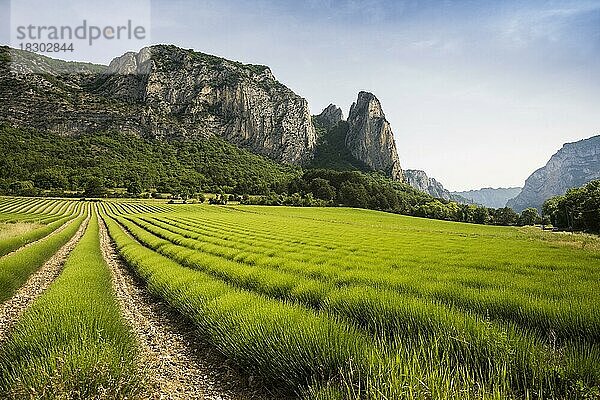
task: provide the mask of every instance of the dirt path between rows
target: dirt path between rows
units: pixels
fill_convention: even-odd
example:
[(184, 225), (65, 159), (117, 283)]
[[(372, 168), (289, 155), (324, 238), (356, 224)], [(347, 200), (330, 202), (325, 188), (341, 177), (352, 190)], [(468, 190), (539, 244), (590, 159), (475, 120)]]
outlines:
[[(35, 272), (31, 275), (25, 284), (18, 290), (14, 296), (0, 305), (0, 344), (4, 342), (8, 337), (12, 328), (29, 305), (47, 289), (50, 285), (59, 275), (68, 256), (77, 244), (83, 235), (89, 222), (89, 216), (81, 225), (73, 237), (62, 247), (44, 264)], [(65, 224), (51, 234), (54, 234), (64, 229), (74, 221)]]
[(148, 399), (167, 399), (171, 400), (188, 399), (229, 400), (268, 400), (277, 398), (261, 389), (254, 387), (232, 367), (211, 347), (201, 342), (196, 330), (182, 317), (166, 304), (152, 297), (144, 288), (144, 284), (131, 273), (119, 256), (105, 226), (104, 221), (100, 221), (101, 246), (104, 257), (112, 272), (115, 290), (125, 318), (129, 323), (141, 344), (142, 362), (149, 378), (151, 389), (148, 394)]

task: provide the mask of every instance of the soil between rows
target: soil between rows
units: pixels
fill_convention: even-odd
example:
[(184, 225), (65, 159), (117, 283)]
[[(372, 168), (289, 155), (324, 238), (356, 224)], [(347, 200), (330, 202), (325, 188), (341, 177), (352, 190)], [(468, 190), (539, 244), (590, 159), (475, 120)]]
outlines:
[(199, 333), (190, 323), (167, 304), (153, 297), (145, 290), (143, 282), (131, 273), (116, 251), (114, 244), (108, 234), (105, 224), (101, 220), (100, 225), (101, 246), (104, 257), (112, 272), (115, 290), (125, 318), (131, 326), (141, 345), (142, 358), (151, 389), (148, 395), (148, 399), (168, 399), (172, 400), (187, 399), (230, 400), (271, 400), (288, 398), (270, 393), (260, 385), (253, 384), (254, 378), (244, 376), (211, 346), (203, 342)]
[[(88, 217), (81, 225), (73, 237), (62, 247), (45, 263), (36, 272), (32, 274), (24, 285), (18, 289), (14, 296), (0, 305), (0, 345), (9, 337), (11, 330), (17, 322), (20, 317), (30, 304), (45, 291), (60, 274), (66, 261), (68, 256), (78, 243), (87, 228), (90, 218)], [(65, 224), (49, 235), (57, 234), (73, 222), (72, 221)], [(28, 247), (36, 241), (26, 245), (20, 248)]]

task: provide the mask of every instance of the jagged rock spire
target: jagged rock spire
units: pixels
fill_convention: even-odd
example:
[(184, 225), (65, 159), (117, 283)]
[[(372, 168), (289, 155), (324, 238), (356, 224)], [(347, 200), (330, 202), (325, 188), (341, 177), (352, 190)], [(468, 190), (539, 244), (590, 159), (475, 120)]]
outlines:
[(342, 109), (333, 104), (331, 104), (323, 110), (317, 117), (322, 124), (327, 128), (335, 126), (341, 121), (343, 120), (343, 114)]
[(361, 91), (356, 102), (352, 105), (348, 119), (349, 129), (345, 142), (352, 155), (373, 169), (384, 172), (388, 176), (396, 180), (403, 180), (403, 175), (392, 131), (389, 123), (386, 119), (379, 100), (371, 93)]

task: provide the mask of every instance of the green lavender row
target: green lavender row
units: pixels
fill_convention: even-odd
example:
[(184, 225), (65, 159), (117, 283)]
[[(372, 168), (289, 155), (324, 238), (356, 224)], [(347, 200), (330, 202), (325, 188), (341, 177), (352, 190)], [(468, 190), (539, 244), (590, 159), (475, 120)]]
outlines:
[(19, 250), (0, 259), (0, 301), (8, 300), (16, 291), (20, 287), (26, 282), (30, 275), (36, 271), (73, 237), (86, 217), (81, 216), (72, 220), (65, 229), (57, 233), (50, 235), (27, 247)]
[(137, 351), (135, 339), (123, 320), (113, 291), (110, 271), (103, 259), (100, 249), (98, 219), (94, 214), (84, 235), (67, 259), (62, 273), (44, 294), (30, 306), (19, 320), (10, 337), (0, 350), (0, 397), (11, 399), (132, 399), (144, 392), (144, 378), (136, 363)]

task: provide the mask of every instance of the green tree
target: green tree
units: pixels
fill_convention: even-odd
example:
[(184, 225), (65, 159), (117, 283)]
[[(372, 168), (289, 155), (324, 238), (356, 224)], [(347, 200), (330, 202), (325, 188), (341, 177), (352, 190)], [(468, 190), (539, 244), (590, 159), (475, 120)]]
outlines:
[(533, 208), (528, 208), (524, 210), (523, 210), (519, 218), (519, 220), (518, 224), (521, 226), (530, 226), (535, 225), (541, 223), (541, 218), (537, 209)]
[(600, 232), (600, 180), (590, 182), (583, 187), (568, 190), (563, 196), (557, 196), (547, 200), (543, 205), (544, 214), (549, 216), (554, 226), (560, 229), (571, 229), (578, 231)]
[(307, 195), (303, 198), (302, 205), (302, 206), (309, 207), (316, 205), (319, 205), (319, 203), (314, 197), (312, 193), (307, 193)]
[(133, 179), (129, 184), (127, 188), (128, 193), (129, 193), (134, 196), (138, 196), (142, 193), (142, 189), (141, 184), (138, 179)]
[(435, 199), (420, 207), (422, 211), (424, 217), (432, 218), (437, 219), (449, 219), (449, 211), (445, 204), (438, 199)]
[(34, 183), (31, 181), (16, 181), (9, 185), (9, 192), (14, 195), (23, 196), (33, 196), (37, 195), (37, 191), (35, 189)]
[(367, 208), (368, 202), (368, 194), (365, 188), (362, 184), (348, 181), (341, 184), (338, 194), (338, 199), (339, 203), (347, 206), (361, 208)]
[(508, 207), (504, 207), (496, 210), (494, 221), (495, 225), (504, 225), (506, 226), (515, 225), (518, 221), (519, 216), (513, 209)]
[(581, 206), (584, 223), (586, 230), (593, 232), (600, 232), (600, 179), (587, 184), (585, 188), (586, 192), (586, 196)]
[(90, 197), (103, 197), (107, 192), (103, 179), (96, 177), (89, 177), (86, 181), (85, 186), (85, 190), (84, 195)]
[(567, 220), (565, 209), (563, 205), (564, 200), (564, 196), (557, 196), (547, 200), (544, 204), (542, 208), (544, 216), (547, 216), (554, 227), (564, 228), (568, 225)]
[(476, 208), (473, 214), (473, 222), (477, 223), (478, 224), (487, 224), (489, 223), (491, 218), (490, 215), (488, 208), (484, 207), (476, 207)]
[(214, 199), (210, 199), (213, 200), (209, 202), (212, 204), (216, 204), (225, 205), (228, 203), (229, 197), (224, 191), (224, 190), (220, 189)]
[(67, 189), (69, 185), (68, 181), (61, 171), (54, 169), (45, 169), (36, 173), (34, 176), (33, 180), (36, 187), (43, 189)]
[(324, 200), (329, 201), (334, 199), (336, 195), (335, 188), (330, 184), (328, 180), (320, 178), (316, 178), (311, 181), (309, 188), (310, 192), (314, 195), (315, 198)]

